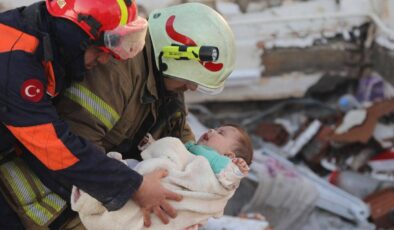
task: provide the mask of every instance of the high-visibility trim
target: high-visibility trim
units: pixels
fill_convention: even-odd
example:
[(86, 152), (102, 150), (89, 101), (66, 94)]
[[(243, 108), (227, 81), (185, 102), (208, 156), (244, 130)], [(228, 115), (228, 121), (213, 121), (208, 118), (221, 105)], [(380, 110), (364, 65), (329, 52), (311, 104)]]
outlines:
[(52, 62), (50, 61), (46, 62), (43, 62), (44, 70), (45, 68), (45, 73), (47, 77), (47, 94), (48, 94), (52, 97), (53, 97), (57, 96), (56, 89), (56, 80), (53, 68)]
[(64, 95), (78, 104), (87, 110), (92, 115), (101, 121), (108, 129), (112, 129), (112, 128), (120, 118), (119, 114), (109, 105), (105, 102), (99, 97), (89, 90), (80, 84), (75, 83), (65, 91)]
[(119, 25), (126, 25), (128, 20), (128, 9), (124, 0), (117, 0), (117, 2), (120, 8), (121, 14), (121, 16), (120, 20)]
[(5, 52), (15, 51), (17, 50), (24, 51), (28, 53), (34, 53), (39, 43), (39, 40), (35, 37), (31, 35), (25, 33), (21, 31), (1, 23), (0, 24), (0, 32), (1, 36), (0, 43), (0, 53)]
[(6, 126), (19, 141), (34, 155), (48, 168), (52, 170), (59, 170), (67, 168), (73, 165), (80, 160), (70, 152), (70, 151), (58, 137), (54, 127), (51, 123), (47, 123), (49, 124), (45, 124), (27, 127), (22, 127)]
[(42, 183), (34, 173), (27, 167), (23, 161), (18, 158), (14, 158), (13, 160), (0, 165), (0, 170), (1, 178), (8, 189), (14, 200), (15, 205), (22, 208), (27, 217), (28, 217), (35, 223), (40, 226), (48, 226), (52, 221), (58, 217), (61, 212), (66, 208), (66, 201), (56, 194), (52, 192), (46, 187)]

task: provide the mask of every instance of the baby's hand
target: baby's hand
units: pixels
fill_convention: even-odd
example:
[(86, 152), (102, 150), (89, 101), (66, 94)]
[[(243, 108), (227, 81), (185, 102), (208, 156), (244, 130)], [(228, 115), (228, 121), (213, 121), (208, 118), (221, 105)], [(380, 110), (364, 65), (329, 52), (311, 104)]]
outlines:
[(249, 168), (247, 164), (244, 159), (240, 158), (233, 158), (232, 161), (235, 165), (237, 165), (241, 172), (246, 176), (248, 174), (249, 170)]
[(146, 134), (145, 136), (140, 142), (138, 146), (138, 149), (141, 151), (145, 150), (148, 146), (154, 142), (155, 140), (150, 133)]

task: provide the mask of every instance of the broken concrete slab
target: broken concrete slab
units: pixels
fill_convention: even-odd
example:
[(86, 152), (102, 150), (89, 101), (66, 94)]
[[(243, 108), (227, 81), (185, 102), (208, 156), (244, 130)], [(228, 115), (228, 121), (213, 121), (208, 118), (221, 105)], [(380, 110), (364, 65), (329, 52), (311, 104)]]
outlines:
[(376, 125), (378, 121), (381, 117), (390, 113), (394, 112), (394, 99), (378, 102), (367, 108), (367, 117), (364, 123), (349, 130), (348, 132), (340, 134), (334, 134), (328, 138), (332, 141), (335, 141), (343, 143), (353, 143), (357, 142), (366, 144), (372, 136)]
[(352, 128), (356, 126), (362, 125), (365, 120), (367, 116), (367, 114), (366, 110), (362, 109), (358, 109), (360, 110), (352, 110), (347, 113), (346, 114), (343, 119), (342, 123), (336, 128), (335, 133), (336, 134), (342, 134), (349, 131)]

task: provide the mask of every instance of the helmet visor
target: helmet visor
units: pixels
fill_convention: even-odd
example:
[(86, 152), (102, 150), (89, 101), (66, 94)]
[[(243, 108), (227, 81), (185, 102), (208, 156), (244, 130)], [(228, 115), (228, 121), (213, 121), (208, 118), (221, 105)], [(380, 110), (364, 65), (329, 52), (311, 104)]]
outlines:
[(224, 88), (224, 85), (223, 85), (218, 88), (210, 88), (200, 85), (198, 85), (197, 90), (198, 91), (204, 94), (209, 95), (216, 95), (222, 92)]
[(139, 16), (137, 19), (125, 25), (119, 26), (112, 30), (104, 32), (104, 41), (105, 47), (109, 49), (113, 53), (115, 57), (119, 57), (120, 59), (125, 60), (132, 58), (142, 50), (145, 44), (145, 38), (147, 30), (148, 24), (147, 20)]

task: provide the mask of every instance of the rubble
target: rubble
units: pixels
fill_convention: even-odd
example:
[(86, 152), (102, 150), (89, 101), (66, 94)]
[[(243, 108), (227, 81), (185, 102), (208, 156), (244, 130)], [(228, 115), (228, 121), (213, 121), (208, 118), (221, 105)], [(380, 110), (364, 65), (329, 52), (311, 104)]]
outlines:
[(371, 217), (374, 222), (378, 228), (383, 229), (392, 229), (394, 225), (394, 188), (390, 188), (377, 192), (364, 199), (370, 205), (371, 209)]
[(271, 142), (279, 146), (283, 145), (288, 141), (289, 135), (286, 130), (282, 125), (273, 123), (264, 122), (260, 124), (259, 124), (255, 131), (255, 134), (259, 136), (264, 140), (270, 142)]
[[(394, 179), (394, 99), (382, 93), (365, 95), (360, 100), (353, 83), (344, 85), (343, 91), (337, 92), (333, 86), (319, 93), (309, 90), (306, 98), (298, 99), (290, 99), (275, 102), (266, 106), (261, 106), (262, 110), (248, 111), (244, 102), (238, 106), (226, 105), (230, 108), (238, 107), (232, 114), (217, 116), (219, 109), (217, 105), (210, 105), (203, 109), (198, 109), (205, 112), (197, 118), (210, 124), (217, 124), (236, 121), (246, 127), (254, 137), (255, 157), (249, 176), (244, 180), (224, 211), (228, 215), (236, 215), (246, 212), (259, 212), (266, 217), (272, 229), (300, 229), (304, 230), (335, 229), (375, 229), (375, 225), (385, 230), (394, 227), (392, 220), (394, 205), (386, 199), (393, 199)], [(380, 84), (371, 84), (378, 88), (382, 89)], [(260, 107), (254, 102), (253, 108)]]
[(383, 116), (394, 112), (394, 100), (386, 100), (384, 101), (378, 102), (370, 106), (367, 110), (367, 117), (365, 121), (361, 124), (352, 128), (347, 132), (339, 134), (334, 134), (328, 138), (332, 141), (337, 141), (343, 143), (355, 143), (353, 142), (367, 143), (373, 135), (374, 130), (377, 123), (379, 119)]
[(260, 220), (243, 218), (230, 216), (225, 215), (225, 216), (216, 219), (214, 218), (209, 219), (207, 224), (198, 229), (203, 230), (216, 230), (220, 229), (233, 230), (245, 229), (252, 230), (268, 230), (268, 222), (264, 220)]

